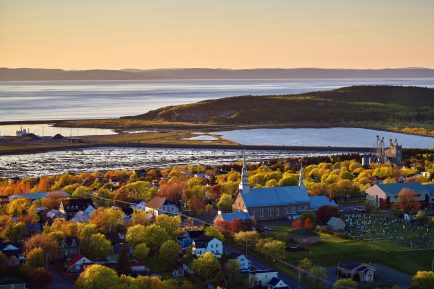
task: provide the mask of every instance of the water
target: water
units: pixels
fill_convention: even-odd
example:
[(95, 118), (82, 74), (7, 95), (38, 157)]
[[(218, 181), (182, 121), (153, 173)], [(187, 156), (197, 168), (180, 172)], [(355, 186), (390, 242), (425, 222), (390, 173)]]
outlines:
[(294, 80), (160, 80), (138, 81), (18, 81), (0, 81), (0, 121), (17, 121), (40, 120), (113, 118), (123, 116), (138, 115), (165, 106), (189, 103), (206, 99), (243, 95), (284, 94), (333, 89), (345, 86), (371, 84), (408, 85), (434, 87), (434, 79), (303, 79)]
[(18, 125), (0, 125), (0, 135), (11, 136), (16, 136), (16, 131), (20, 129), (21, 127), (27, 131), (35, 134), (41, 136), (52, 136), (56, 134), (60, 134), (66, 137), (73, 136), (99, 135), (106, 135), (115, 134), (117, 133), (110, 129), (88, 128), (77, 128), (57, 127), (53, 127), (52, 124), (22, 124)]
[(241, 144), (252, 145), (276, 145), (299, 146), (311, 146), (354, 147), (374, 147), (376, 140), (376, 136), (384, 137), (386, 146), (389, 146), (389, 139), (398, 139), (398, 143), (405, 148), (434, 148), (434, 138), (390, 132), (359, 128), (346, 128), (339, 127), (335, 128), (293, 128), (271, 129), (260, 129), (238, 130), (215, 132), (217, 134), (228, 140), (234, 141)]
[[(158, 148), (114, 148), (98, 148), (49, 152), (24, 155), (16, 155), (0, 156), (0, 177), (11, 177), (15, 176), (26, 177), (35, 177), (39, 176), (61, 174), (67, 172), (76, 172), (102, 170), (135, 169), (139, 168), (164, 167), (178, 165), (196, 164), (213, 165), (232, 163), (241, 159), (241, 150), (217, 149), (180, 149)], [(246, 150), (246, 157), (248, 161), (259, 161), (267, 159), (326, 155), (341, 153), (334, 151), (324, 152), (276, 151)]]

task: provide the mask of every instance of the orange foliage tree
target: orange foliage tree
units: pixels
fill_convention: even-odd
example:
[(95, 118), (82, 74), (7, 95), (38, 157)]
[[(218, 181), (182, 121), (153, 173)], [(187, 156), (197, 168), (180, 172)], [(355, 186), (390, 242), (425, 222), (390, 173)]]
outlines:
[(398, 205), (404, 212), (408, 213), (413, 210), (420, 208), (420, 204), (418, 201), (417, 197), (417, 193), (410, 189), (406, 188), (405, 188), (400, 191), (400, 192), (398, 196)]

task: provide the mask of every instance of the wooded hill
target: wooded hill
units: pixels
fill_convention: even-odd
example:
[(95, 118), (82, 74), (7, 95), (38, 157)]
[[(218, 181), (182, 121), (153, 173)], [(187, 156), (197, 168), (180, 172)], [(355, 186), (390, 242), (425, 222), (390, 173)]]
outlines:
[(327, 124), (370, 123), (404, 124), (408, 123), (429, 124), (434, 124), (434, 89), (418, 87), (386, 86), (353, 86), (327, 91), (322, 91), (288, 95), (252, 96), (242, 96), (208, 100), (190, 104), (165, 107), (134, 117), (146, 120), (161, 120), (175, 122), (192, 122), (222, 124), (253, 124), (257, 125), (266, 124)]

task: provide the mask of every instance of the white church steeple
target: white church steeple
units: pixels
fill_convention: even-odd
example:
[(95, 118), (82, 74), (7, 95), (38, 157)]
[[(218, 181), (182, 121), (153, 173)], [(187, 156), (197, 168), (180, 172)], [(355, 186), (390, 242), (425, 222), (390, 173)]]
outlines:
[(245, 156), (245, 151), (243, 151), (243, 162), (241, 174), (241, 180), (239, 186), (239, 190), (243, 192), (244, 193), (248, 193), (250, 189), (249, 183), (248, 181), (247, 166)]
[(299, 182), (299, 186), (304, 186), (303, 179), (303, 166), (301, 162), (300, 164), (300, 169)]

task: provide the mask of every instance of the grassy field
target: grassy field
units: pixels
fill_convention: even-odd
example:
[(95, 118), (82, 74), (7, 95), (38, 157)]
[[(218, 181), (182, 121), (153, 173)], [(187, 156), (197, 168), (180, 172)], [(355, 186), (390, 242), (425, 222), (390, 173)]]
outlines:
[[(379, 240), (366, 242), (362, 242), (351, 240), (342, 239), (328, 234), (321, 233), (321, 243), (313, 246), (310, 251), (294, 252), (286, 252), (284, 258), (287, 261), (293, 264), (297, 264), (300, 259), (309, 258), (314, 262), (326, 266), (330, 266), (335, 265), (339, 262), (344, 262), (350, 260), (357, 260), (367, 262), (372, 262), (382, 264), (396, 269), (402, 272), (413, 275), (419, 270), (427, 270), (431, 268), (431, 262), (434, 257), (434, 250), (423, 250), (401, 251), (402, 250), (408, 250), (409, 248), (387, 240)], [(272, 229), (283, 234), (287, 233), (292, 228), (280, 227), (272, 227)]]

